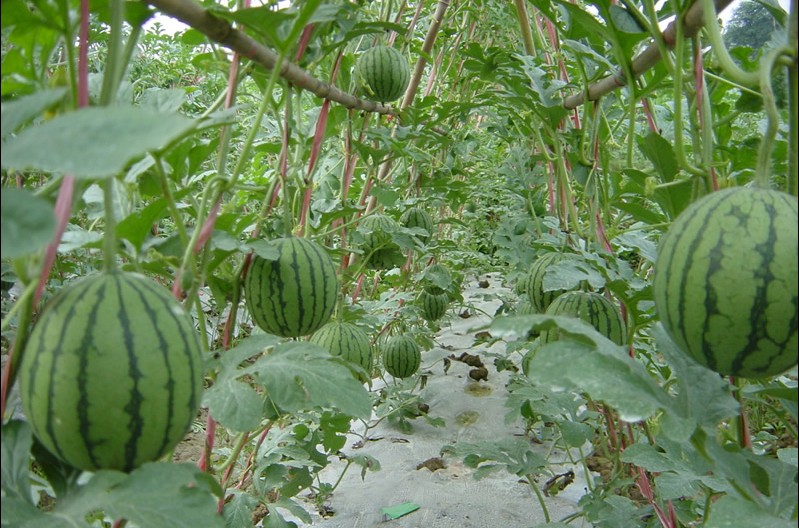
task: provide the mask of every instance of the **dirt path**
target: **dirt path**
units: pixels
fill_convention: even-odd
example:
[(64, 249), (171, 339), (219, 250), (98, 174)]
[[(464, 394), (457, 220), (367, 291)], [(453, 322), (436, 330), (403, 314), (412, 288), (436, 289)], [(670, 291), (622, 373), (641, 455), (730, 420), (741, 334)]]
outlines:
[[(507, 371), (498, 373), (494, 367), (491, 353), (502, 352), (504, 343), (495, 343), (489, 347), (474, 338), (480, 327), (488, 323), (502, 301), (498, 294), (510, 295), (496, 273), (479, 278), (489, 284), (481, 289), (477, 280), (470, 282), (464, 292), (465, 302), (477, 308), (473, 317), (461, 318), (452, 309), (436, 338), (437, 347), (423, 353), (422, 369), (432, 372), (419, 395), (429, 406), (429, 416), (442, 419), (446, 425), (438, 428), (421, 419), (413, 420), (413, 433), (405, 434), (385, 420), (367, 434), (372, 440), (359, 445), (357, 436), (352, 436), (343, 451), (349, 455), (366, 454), (378, 459), (382, 470), (367, 473), (362, 481), (359, 467), (350, 467), (327, 504), (335, 514), (324, 519), (314, 510), (314, 526), (325, 528), (360, 528), (373, 526), (444, 528), (527, 528), (546, 522), (545, 514), (531, 487), (519, 477), (504, 470), (496, 471), (477, 481), (473, 476), (475, 470), (464, 465), (462, 458), (441, 454), (442, 446), (460, 443), (476, 443), (490, 441), (525, 441), (523, 422), (506, 423)], [(549, 445), (530, 443), (531, 448), (551, 462), (548, 473), (540, 476), (537, 483), (540, 490), (552, 475), (574, 471), (574, 481), (558, 494), (544, 499), (551, 521), (561, 520), (577, 510), (576, 504), (585, 490), (585, 477), (580, 467), (556, 462), (565, 460), (566, 456)], [(444, 358), (465, 353), (480, 356), (488, 369), (488, 380), (474, 381), (468, 376), (472, 367), (461, 361), (450, 361), (446, 372)], [(414, 511), (388, 522), (381, 509), (409, 502), (419, 507)], [(334, 483), (339, 477), (346, 462), (334, 461), (321, 472), (322, 481)]]

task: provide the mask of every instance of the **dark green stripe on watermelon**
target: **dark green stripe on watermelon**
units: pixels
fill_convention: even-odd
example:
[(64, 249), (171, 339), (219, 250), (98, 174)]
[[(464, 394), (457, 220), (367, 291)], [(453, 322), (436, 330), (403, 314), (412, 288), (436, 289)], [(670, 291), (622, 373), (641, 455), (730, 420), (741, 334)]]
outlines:
[[(602, 295), (591, 292), (572, 291), (561, 294), (550, 304), (546, 311), (546, 315), (576, 317), (593, 326), (598, 332), (619, 345), (623, 345), (626, 340), (626, 326), (621, 314), (619, 307)], [(558, 329), (541, 332), (541, 342), (546, 343), (559, 339), (560, 334)]]
[(383, 350), (383, 362), (386, 372), (396, 378), (406, 378), (411, 376), (418, 371), (421, 361), (421, 351), (418, 345), (413, 338), (407, 335), (396, 335), (389, 338), (384, 345)]
[(433, 234), (434, 226), (431, 216), (424, 210), (418, 207), (412, 207), (404, 212), (400, 219), (400, 223), (407, 228), (420, 228), (426, 231), (428, 235), (417, 235), (417, 237), (423, 244), (427, 242)]
[(553, 253), (546, 253), (536, 259), (532, 264), (527, 274), (523, 288), (526, 292), (532, 304), (539, 313), (544, 313), (554, 299), (567, 290), (544, 290), (544, 281), (545, 275), (551, 267), (557, 267), (560, 262), (571, 257), (561, 253)]
[(363, 243), (360, 247), (367, 265), (373, 269), (389, 269), (401, 266), (407, 259), (400, 248), (393, 240), (392, 236), (399, 228), (399, 224), (392, 218), (382, 214), (373, 214), (362, 218), (359, 228), (365, 231)]
[(312, 241), (297, 237), (289, 237), (269, 241), (277, 249), (279, 257), (275, 260), (270, 260), (254, 255), (244, 283), (244, 290), (246, 302), (255, 323), (265, 332), (284, 337), (297, 337), (311, 334), (325, 324), (332, 314), (338, 296), (339, 284), (334, 263), (323, 247)]
[[(340, 356), (346, 360), (361, 367), (370, 375), (373, 368), (373, 353), (368, 334), (356, 325), (348, 322), (333, 321), (326, 324), (311, 336), (309, 341), (322, 347), (333, 355)], [(369, 381), (365, 378), (364, 382)]]
[(437, 294), (422, 290), (419, 295), (418, 303), (421, 308), (423, 318), (428, 321), (436, 321), (442, 318), (446, 313), (450, 301), (448, 293), (445, 292)]
[(780, 192), (753, 188), (735, 188), (713, 193), (695, 202), (678, 217), (660, 243), (653, 284), (656, 307), (662, 323), (679, 347), (698, 362), (721, 374), (755, 378), (775, 376), (797, 364), (797, 284), (799, 244), (797, 240), (797, 198)]
[(19, 376), (24, 411), (41, 443), (58, 458), (75, 467), (86, 470), (109, 469), (129, 471), (148, 461), (157, 460), (175, 446), (186, 433), (199, 407), (203, 372), (201, 348), (191, 319), (165, 289), (139, 275), (115, 272), (88, 277), (61, 290), (48, 305), (33, 330), (20, 365)]
[(394, 101), (403, 95), (408, 85), (410, 78), (410, 71), (408, 63), (404, 56), (396, 49), (382, 45), (378, 45), (362, 53), (356, 65), (356, 75), (367, 93), (367, 96), (371, 99), (385, 103)]

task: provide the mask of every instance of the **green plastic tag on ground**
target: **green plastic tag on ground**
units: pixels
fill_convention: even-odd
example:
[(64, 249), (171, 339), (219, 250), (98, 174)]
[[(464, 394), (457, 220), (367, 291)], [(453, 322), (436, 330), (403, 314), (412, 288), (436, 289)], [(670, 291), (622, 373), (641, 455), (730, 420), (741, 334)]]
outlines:
[(385, 517), (390, 520), (392, 519), (396, 519), (412, 512), (420, 508), (420, 506), (414, 503), (410, 502), (406, 502), (398, 505), (382, 508), (382, 512)]

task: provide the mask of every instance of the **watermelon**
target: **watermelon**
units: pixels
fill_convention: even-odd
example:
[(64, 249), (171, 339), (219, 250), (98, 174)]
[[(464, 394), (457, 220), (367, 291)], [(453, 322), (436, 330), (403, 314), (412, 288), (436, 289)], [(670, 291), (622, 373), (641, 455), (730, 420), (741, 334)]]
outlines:
[(362, 53), (356, 62), (355, 77), (359, 85), (369, 99), (383, 103), (393, 102), (404, 94), (408, 86), (410, 78), (410, 70), (408, 62), (401, 52), (394, 48), (383, 45), (378, 45)]
[(405, 211), (400, 218), (401, 225), (409, 229), (418, 228), (425, 230), (427, 234), (423, 235), (421, 234), (415, 236), (425, 245), (433, 234), (434, 226), (431, 216), (424, 210), (418, 207), (412, 207)]
[(449, 295), (445, 292), (439, 294), (429, 293), (428, 291), (422, 290), (419, 295), (418, 299), (418, 303), (421, 309), (422, 317), (427, 321), (436, 321), (442, 318), (446, 313), (450, 302)]
[(373, 353), (369, 338), (366, 332), (354, 324), (341, 321), (331, 321), (318, 330), (310, 337), (309, 341), (316, 344), (329, 351), (332, 355), (339, 356), (352, 363), (361, 367), (371, 376), (373, 365)]
[(402, 266), (405, 262), (406, 258), (399, 246), (395, 243), (392, 236), (399, 228), (399, 224), (392, 218), (382, 214), (373, 214), (363, 218), (360, 223), (360, 228), (364, 233), (364, 243), (360, 246), (368, 267), (375, 269), (389, 269)]
[(330, 318), (335, 307), (339, 292), (339, 284), (334, 263), (323, 246), (308, 239), (297, 237), (286, 237), (269, 241), (268, 245), (277, 251), (277, 259), (271, 260), (254, 254), (244, 282), (244, 293), (247, 306), (254, 321), (265, 332), (283, 337), (297, 337), (311, 334), (323, 326)]
[(552, 301), (567, 290), (544, 290), (544, 275), (551, 266), (556, 266), (561, 262), (569, 257), (561, 253), (550, 252), (542, 255), (533, 262), (527, 274), (523, 288), (538, 313), (544, 313)]
[(693, 203), (679, 215), (660, 242), (654, 271), (653, 288), (656, 310), (665, 329), (681, 350), (699, 363), (721, 374), (749, 378), (764, 378), (781, 374), (797, 364), (797, 323), (798, 319), (797, 280), (798, 271), (797, 198), (778, 191), (753, 188), (731, 188), (709, 194)]
[(527, 315), (534, 314), (538, 313), (529, 298), (525, 296), (521, 298), (517, 304), (515, 309), (515, 313), (519, 315)]
[[(626, 326), (618, 306), (602, 295), (594, 292), (571, 291), (561, 294), (550, 304), (545, 313), (554, 316), (565, 316), (578, 318), (590, 324), (600, 333), (618, 345), (623, 345), (626, 340)], [(543, 344), (559, 339), (559, 329), (554, 329), (541, 332), (541, 340)]]
[(424, 270), (422, 278), (422, 286), (425, 291), (431, 294), (438, 295), (446, 293), (450, 290), (453, 281), (451, 273), (445, 266), (436, 263), (429, 266)]
[(146, 462), (157, 460), (171, 451), (187, 432), (199, 409), (203, 387), (203, 361), (201, 344), (192, 319), (166, 289), (138, 274), (115, 271), (88, 276), (63, 288), (47, 304), (30, 335), (18, 371), (23, 410), (38, 440), (53, 455), (68, 465), (87, 471), (110, 469), (128, 472)]
[(421, 350), (413, 338), (407, 335), (396, 335), (389, 338), (385, 343), (383, 349), (383, 362), (386, 372), (396, 378), (406, 378), (411, 376), (418, 371), (421, 361)]

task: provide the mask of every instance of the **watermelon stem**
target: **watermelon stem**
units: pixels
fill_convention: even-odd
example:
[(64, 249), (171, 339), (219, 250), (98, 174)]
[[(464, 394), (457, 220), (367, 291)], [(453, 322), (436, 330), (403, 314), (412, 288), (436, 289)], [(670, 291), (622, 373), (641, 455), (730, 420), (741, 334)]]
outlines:
[(530, 474), (527, 474), (524, 476), (526, 481), (534, 492), (537, 498), (543, 514), (544, 514), (545, 522), (548, 525), (551, 521), (551, 517), (546, 504), (543, 494)]
[(748, 418), (742, 390), (745, 382), (738, 378), (731, 376), (729, 378), (729, 383), (734, 386), (734, 398), (738, 401), (740, 410), (738, 418), (738, 434), (739, 444), (742, 448), (751, 450), (753, 446), (750, 431)]

